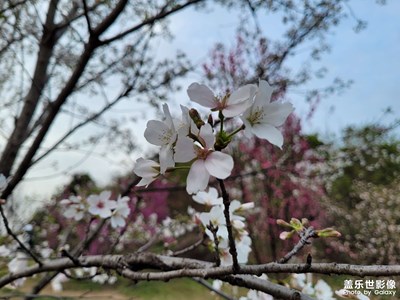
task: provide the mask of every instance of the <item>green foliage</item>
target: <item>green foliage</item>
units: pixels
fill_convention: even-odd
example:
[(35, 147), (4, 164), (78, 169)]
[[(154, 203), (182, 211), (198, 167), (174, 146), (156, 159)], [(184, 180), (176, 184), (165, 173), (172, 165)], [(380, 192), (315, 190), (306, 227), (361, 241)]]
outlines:
[(390, 129), (373, 124), (358, 128), (347, 128), (344, 133), (343, 140), (343, 147), (338, 150), (336, 154), (331, 158), (339, 161), (332, 161), (339, 164), (336, 177), (332, 182), (329, 193), (332, 198), (340, 202), (347, 202), (349, 208), (353, 207), (358, 202), (354, 195), (354, 182), (360, 181), (377, 185), (388, 185), (400, 175), (400, 141), (394, 136), (390, 134)]

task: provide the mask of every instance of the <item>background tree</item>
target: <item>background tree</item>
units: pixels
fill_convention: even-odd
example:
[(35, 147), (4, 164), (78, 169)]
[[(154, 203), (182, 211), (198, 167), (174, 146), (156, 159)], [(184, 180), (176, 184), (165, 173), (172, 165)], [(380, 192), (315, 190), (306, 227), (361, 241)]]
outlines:
[[(215, 4), (220, 4), (232, 9), (241, 9), (255, 15), (267, 12), (279, 13), (285, 25), (284, 38), (273, 45), (273, 56), (266, 58), (267, 64), (260, 64), (249, 78), (265, 78), (274, 83), (270, 76), (283, 77), (286, 59), (294, 52), (298, 45), (317, 39), (314, 55), (326, 48), (321, 41), (325, 33), (345, 16), (348, 1), (299, 1), (296, 5), (291, 1), (207, 1), (201, 0), (179, 1), (115, 1), (16, 1), (8, 0), (0, 4), (2, 37), (0, 55), (3, 72), (0, 80), (2, 96), (3, 149), (0, 160), (0, 172), (7, 176), (12, 175), (12, 179), (1, 197), (7, 198), (32, 166), (36, 165), (57, 148), (75, 148), (81, 145), (96, 143), (109, 139), (121, 150), (121, 144), (130, 152), (136, 144), (126, 119), (105, 117), (110, 110), (125, 99), (132, 99), (158, 106), (160, 100), (165, 99), (168, 92), (177, 89), (176, 80), (187, 73), (192, 67), (183, 54), (179, 53), (175, 58), (159, 59), (153, 47), (155, 42), (169, 33), (167, 20), (171, 19), (175, 13), (191, 7), (199, 9), (210, 8)], [(70, 138), (89, 123), (100, 125), (101, 129), (74, 144)], [(65, 122), (65, 116), (72, 116), (79, 120), (67, 128), (57, 125)], [(295, 82), (302, 82), (303, 75)], [(49, 132), (55, 135), (49, 140)], [(284, 83), (290, 79), (281, 79)]]

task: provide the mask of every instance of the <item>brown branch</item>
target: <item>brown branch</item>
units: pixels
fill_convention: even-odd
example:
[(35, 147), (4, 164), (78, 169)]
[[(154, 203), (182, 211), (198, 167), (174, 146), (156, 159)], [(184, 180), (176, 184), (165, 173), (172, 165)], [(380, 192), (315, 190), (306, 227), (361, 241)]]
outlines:
[(197, 3), (203, 2), (206, 0), (190, 0), (184, 4), (178, 5), (166, 12), (164, 7), (159, 13), (154, 16), (151, 17), (144, 20), (140, 23), (114, 36), (110, 38), (102, 40), (101, 42), (103, 45), (112, 43), (113, 42), (117, 40), (121, 39), (130, 34), (140, 29), (145, 26), (154, 24), (155, 22), (181, 10), (187, 7)]
[(7, 234), (11, 236), (18, 244), (22, 250), (26, 252), (40, 267), (42, 264), (42, 262), (26, 247), (14, 233), (10, 227), (8, 221), (7, 217), (5, 215), (3, 208), (3, 207), (0, 203), (0, 213), (6, 230)]
[(288, 252), (285, 256), (278, 260), (278, 263), (282, 263), (283, 264), (287, 262), (295, 255), (307, 244), (309, 239), (317, 236), (315, 232), (313, 227), (309, 227), (301, 234), (301, 238), (299, 241), (290, 252)]
[(93, 30), (91, 24), (90, 18), (89, 15), (89, 11), (88, 6), (86, 0), (84, 0), (82, 1), (84, 10), (84, 14), (88, 29), (90, 35), (94, 34), (93, 33)]
[(171, 256), (179, 256), (186, 253), (191, 251), (195, 249), (201, 245), (204, 241), (204, 235), (203, 237), (191, 245), (180, 250), (179, 250), (172, 252)]
[[(7, 187), (2, 194), (2, 198), (7, 198), (16, 186), (22, 179), (29, 168), (33, 158), (58, 114), (59, 110), (73, 91), (86, 68), (94, 52), (100, 45), (98, 37), (110, 27), (122, 12), (127, 4), (128, 0), (120, 0), (113, 10), (111, 12), (97, 27), (93, 29), (93, 33), (90, 37), (84, 49), (75, 69), (66, 84), (57, 97), (55, 101), (51, 102), (48, 113), (43, 122), (42, 126), (22, 160), (14, 174), (12, 179)], [(0, 172), (8, 176), (9, 170), (5, 169), (8, 172), (4, 172), (0, 167)], [(3, 157), (6, 153), (6, 149), (3, 154)]]
[(252, 289), (266, 293), (274, 297), (274, 299), (304, 300), (312, 300), (314, 299), (307, 295), (296, 290), (290, 289), (284, 286), (277, 284), (275, 284), (267, 280), (263, 280), (249, 275), (238, 275), (234, 276), (230, 275), (232, 276), (227, 276), (223, 279), (231, 284)]
[[(138, 253), (126, 255), (105, 255), (83, 256), (76, 259), (81, 267), (101, 267), (112, 270), (117, 270), (120, 274), (133, 280), (161, 281), (177, 278), (190, 277), (223, 279), (225, 276), (232, 275), (232, 269), (230, 266), (218, 267), (213, 267), (212, 263), (199, 260), (158, 255), (150, 253)], [(309, 273), (347, 275), (363, 277), (366, 276), (395, 276), (400, 275), (400, 265), (377, 265), (373, 266), (330, 263), (315, 263), (311, 265), (305, 264), (281, 264), (273, 262), (259, 265), (242, 265), (236, 274), (247, 275), (257, 275), (273, 273)], [(32, 266), (18, 272), (6, 275), (0, 278), (0, 288), (19, 278), (29, 277), (39, 273), (57, 271), (76, 268), (76, 264), (68, 258), (61, 258), (57, 259), (49, 260), (43, 262), (42, 266)], [(168, 271), (148, 271), (138, 272), (145, 269), (166, 270)]]
[(236, 299), (232, 297), (223, 292), (222, 291), (215, 288), (208, 282), (206, 280), (199, 278), (192, 278), (192, 280), (196, 282), (205, 287), (216, 294), (224, 299), (229, 300), (234, 300)]
[[(70, 255), (73, 259), (69, 258), (75, 265), (79, 264), (79, 260), (76, 257), (80, 256), (84, 250), (88, 248), (89, 246), (99, 233), (102, 228), (105, 224), (107, 220), (102, 220), (93, 231), (72, 250)], [(55, 272), (46, 274), (34, 287), (32, 290), (32, 294), (38, 294), (46, 285), (50, 283), (50, 281), (56, 277), (63, 269), (60, 269)], [(25, 299), (29, 300), (34, 298), (29, 297)]]
[(228, 233), (229, 245), (229, 253), (231, 254), (233, 262), (233, 266), (232, 267), (235, 274), (238, 271), (240, 267), (238, 262), (237, 253), (235, 242), (233, 234), (231, 221), (230, 218), (230, 212), (229, 208), (230, 206), (230, 202), (229, 195), (225, 188), (224, 181), (220, 179), (218, 179), (218, 180), (221, 190), (223, 200), (224, 208), (224, 215), (226, 223), (226, 225)]

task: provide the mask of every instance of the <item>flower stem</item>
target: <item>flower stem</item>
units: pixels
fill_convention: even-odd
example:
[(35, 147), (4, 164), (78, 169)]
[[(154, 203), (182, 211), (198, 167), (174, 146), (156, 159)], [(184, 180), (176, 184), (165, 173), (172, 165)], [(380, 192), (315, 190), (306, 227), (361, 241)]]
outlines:
[(226, 190), (223, 179), (218, 179), (223, 199), (224, 209), (224, 216), (226, 221), (226, 225), (228, 233), (229, 245), (229, 253), (231, 254), (233, 262), (233, 273), (237, 273), (239, 271), (240, 267), (238, 262), (237, 253), (235, 242), (233, 235), (229, 209), (230, 203), (229, 195)]
[(224, 116), (222, 113), (222, 111), (219, 111), (220, 126), (220, 132), (223, 132), (223, 128)]
[(235, 130), (227, 136), (229, 137), (230, 138), (239, 132), (245, 129), (245, 125), (243, 124), (242, 126)]

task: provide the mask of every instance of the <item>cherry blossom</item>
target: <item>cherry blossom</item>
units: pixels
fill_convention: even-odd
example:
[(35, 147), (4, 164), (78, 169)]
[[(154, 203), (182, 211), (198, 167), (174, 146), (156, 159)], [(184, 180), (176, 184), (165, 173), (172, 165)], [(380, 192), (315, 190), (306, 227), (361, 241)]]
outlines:
[(211, 125), (210, 124), (206, 124), (200, 128), (199, 136), (198, 137), (199, 141), (194, 141), (188, 137), (182, 137), (178, 139), (175, 148), (175, 154), (174, 158), (176, 162), (187, 162), (196, 158), (191, 167), (187, 179), (186, 191), (190, 194), (205, 190), (209, 181), (210, 175), (223, 180), (229, 176), (233, 167), (233, 160), (231, 156), (213, 149), (215, 141)]
[(59, 273), (51, 282), (51, 287), (53, 291), (57, 292), (61, 292), (63, 289), (63, 283), (69, 280), (65, 274), (61, 273)]
[(255, 97), (254, 102), (244, 113), (241, 118), (245, 126), (245, 135), (249, 137), (255, 135), (260, 138), (268, 140), (271, 143), (281, 148), (283, 144), (283, 137), (281, 132), (276, 127), (281, 126), (289, 115), (294, 109), (291, 103), (270, 102), (273, 90), (266, 80), (260, 80), (258, 90)]
[(111, 195), (111, 191), (104, 191), (97, 195), (90, 195), (87, 199), (88, 205), (89, 203), (89, 208), (88, 210), (91, 214), (100, 216), (102, 218), (107, 218), (111, 216), (112, 215), (112, 211), (111, 210), (116, 208), (117, 204), (117, 202), (109, 199)]
[(214, 95), (214, 93), (206, 86), (202, 84), (196, 83), (192, 83), (187, 90), (188, 95), (191, 100), (205, 107), (209, 108), (213, 110), (217, 110), (221, 111), (224, 116), (229, 118), (237, 116), (244, 112), (251, 104), (256, 91), (256, 86), (252, 84), (245, 85), (232, 93), (225, 96), (220, 99)]
[(150, 143), (157, 146), (161, 146), (159, 154), (160, 172), (162, 174), (166, 173), (167, 168), (174, 167), (175, 163), (173, 159), (173, 144), (175, 143), (177, 136), (177, 132), (175, 129), (174, 122), (171, 115), (167, 104), (163, 104), (163, 109), (165, 117), (164, 121), (155, 120), (151, 120), (147, 123), (147, 127), (144, 133), (146, 140)]
[(59, 204), (67, 206), (63, 213), (63, 215), (67, 218), (71, 219), (75, 219), (77, 221), (81, 220), (83, 218), (85, 210), (85, 206), (82, 202), (82, 197), (78, 196), (71, 195), (68, 199), (64, 199), (59, 202), (61, 203)]
[[(8, 269), (11, 274), (19, 272), (25, 270), (28, 266), (28, 259), (27, 255), (23, 252), (19, 251), (17, 251), (16, 257), (11, 260), (8, 264)], [(20, 278), (12, 282), (11, 286), (15, 288), (16, 287), (22, 286), (26, 279), (25, 276), (24, 278)]]
[(330, 286), (324, 281), (320, 279), (319, 279), (315, 285), (314, 287), (315, 291), (315, 295), (317, 299), (326, 300), (335, 300), (335, 298), (333, 298), (333, 292)]
[(126, 221), (125, 220), (128, 216), (130, 212), (130, 209), (128, 203), (130, 199), (128, 198), (130, 197), (123, 197), (119, 196), (117, 200), (116, 208), (113, 211), (110, 219), (112, 228), (124, 227), (126, 225)]
[[(251, 243), (252, 245), (251, 239), (248, 235), (244, 235), (244, 236), (239, 237), (239, 239), (235, 239), (236, 245), (237, 254), (237, 258), (239, 263), (244, 264), (248, 262), (248, 256), (251, 251)], [(221, 265), (232, 265), (233, 260), (231, 255), (229, 252), (229, 241), (227, 238), (225, 239), (220, 240), (219, 244), (221, 263)]]
[(136, 161), (135, 165), (133, 170), (136, 175), (142, 178), (139, 183), (138, 182), (137, 186), (146, 186), (146, 187), (156, 179), (160, 174), (160, 165), (156, 162), (151, 160), (147, 160), (142, 158), (138, 158)]
[(211, 187), (210, 187), (208, 191), (209, 192), (203, 191), (201, 191), (192, 197), (195, 202), (208, 206), (221, 205), (223, 204), (223, 200), (222, 197), (218, 197), (218, 192), (215, 188)]

